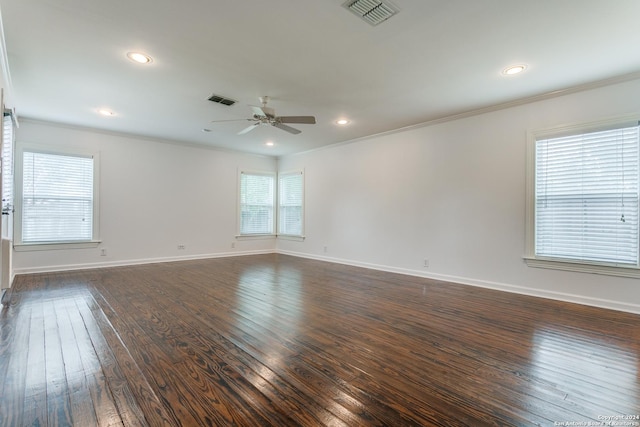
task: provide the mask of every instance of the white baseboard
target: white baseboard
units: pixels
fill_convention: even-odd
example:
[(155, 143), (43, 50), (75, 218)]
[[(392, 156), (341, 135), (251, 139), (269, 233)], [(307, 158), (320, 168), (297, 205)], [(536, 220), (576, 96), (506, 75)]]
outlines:
[(275, 250), (270, 249), (268, 250), (240, 251), (209, 254), (203, 254), (190, 256), (170, 257), (151, 258), (92, 263), (81, 264), (59, 265), (31, 267), (25, 268), (16, 268), (13, 272), (14, 275), (54, 272), (64, 271), (81, 270), (138, 265), (182, 261), (231, 257), (274, 253)]
[(276, 252), (280, 254), (359, 267), (388, 272), (413, 276), (442, 281), (497, 290), (530, 296), (538, 297), (608, 309), (636, 314), (640, 314), (640, 305), (615, 301), (559, 292), (549, 291), (490, 281), (480, 280), (457, 276), (426, 273), (424, 271), (407, 269), (350, 260), (334, 258), (291, 251), (277, 250)]

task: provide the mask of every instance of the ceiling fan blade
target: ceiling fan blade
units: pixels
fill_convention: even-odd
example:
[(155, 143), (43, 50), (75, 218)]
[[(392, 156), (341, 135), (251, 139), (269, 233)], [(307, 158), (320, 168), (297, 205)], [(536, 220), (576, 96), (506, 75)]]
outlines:
[(274, 122), (272, 125), (275, 127), (276, 127), (292, 134), (297, 134), (301, 133), (301, 131), (292, 127), (286, 125), (278, 122)]
[(241, 121), (254, 120), (252, 119), (227, 119), (223, 120), (214, 120), (210, 121), (211, 123), (226, 122)]
[(251, 131), (257, 127), (260, 123), (261, 122), (257, 122), (244, 129), (239, 132), (238, 131), (238, 135), (242, 135), (247, 133)]
[(276, 117), (276, 120), (281, 123), (289, 123), (310, 124), (315, 124), (316, 120), (314, 116), (279, 116), (281, 117)]

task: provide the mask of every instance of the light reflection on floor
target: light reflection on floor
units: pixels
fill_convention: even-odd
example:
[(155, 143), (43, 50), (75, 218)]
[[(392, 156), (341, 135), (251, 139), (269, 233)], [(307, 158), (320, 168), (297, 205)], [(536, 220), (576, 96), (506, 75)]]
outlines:
[[(286, 269), (283, 273), (278, 266), (270, 265), (258, 265), (247, 269), (240, 274), (236, 293), (240, 317), (248, 319), (258, 325), (272, 330), (271, 326), (279, 326), (273, 329), (288, 330), (290, 334), (295, 334), (297, 328), (301, 326), (301, 317), (304, 312), (300, 289), (301, 278), (299, 270), (291, 269)], [(286, 325), (281, 324), (286, 318)], [(274, 325), (274, 323), (281, 322), (280, 325)], [(265, 280), (268, 276), (271, 280)]]
[[(600, 421), (606, 416), (638, 414), (640, 402), (640, 386), (638, 376), (638, 361), (635, 349), (626, 349), (602, 338), (584, 334), (567, 328), (558, 327), (539, 330), (534, 333), (532, 353), (532, 387), (544, 388), (550, 395), (572, 404), (578, 413), (583, 414), (575, 420), (591, 420)], [(609, 414), (605, 408), (611, 407), (626, 408), (627, 414)], [(592, 396), (594, 388), (598, 397), (595, 402)]]

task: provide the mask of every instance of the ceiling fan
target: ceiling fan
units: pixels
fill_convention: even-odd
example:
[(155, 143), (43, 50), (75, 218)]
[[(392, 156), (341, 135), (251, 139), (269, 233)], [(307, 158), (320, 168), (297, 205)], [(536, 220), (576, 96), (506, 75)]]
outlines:
[[(238, 135), (242, 135), (247, 133), (258, 127), (260, 125), (270, 125), (283, 130), (292, 134), (299, 134), (301, 131), (285, 124), (286, 123), (309, 124), (315, 124), (316, 120), (314, 116), (276, 116), (274, 108), (267, 107), (267, 103), (269, 100), (269, 96), (263, 96), (259, 98), (262, 106), (250, 106), (253, 111), (252, 117), (247, 119), (238, 119), (243, 120), (253, 121), (254, 123), (239, 132)], [(215, 120), (211, 122), (235, 121), (233, 120), (223, 120), (215, 121)]]

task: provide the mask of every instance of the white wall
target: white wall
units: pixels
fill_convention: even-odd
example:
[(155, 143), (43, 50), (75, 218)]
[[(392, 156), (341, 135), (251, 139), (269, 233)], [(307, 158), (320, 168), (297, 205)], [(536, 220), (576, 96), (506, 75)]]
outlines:
[[(277, 163), (273, 158), (179, 145), (22, 120), (16, 136), (18, 144), (31, 143), (100, 152), (100, 235), (102, 243), (98, 248), (20, 252), (14, 252), (13, 268), (16, 273), (177, 259), (272, 251), (276, 248), (274, 239), (236, 241), (237, 169), (275, 171)], [(177, 250), (177, 244), (185, 244), (186, 250)], [(107, 256), (99, 256), (102, 248), (107, 249)]]
[[(278, 240), (278, 250), (286, 253), (359, 265), (613, 308), (640, 313), (640, 283), (635, 279), (531, 268), (525, 265), (522, 258), (525, 252), (525, 185), (526, 131), (599, 120), (640, 111), (640, 81), (632, 81), (519, 106), (440, 124), (418, 128), (282, 158), (279, 162), (280, 171), (305, 168), (306, 198), (306, 238), (304, 242)], [(429, 268), (422, 267), (424, 258), (429, 258)]]

